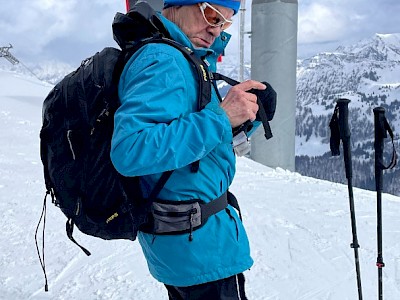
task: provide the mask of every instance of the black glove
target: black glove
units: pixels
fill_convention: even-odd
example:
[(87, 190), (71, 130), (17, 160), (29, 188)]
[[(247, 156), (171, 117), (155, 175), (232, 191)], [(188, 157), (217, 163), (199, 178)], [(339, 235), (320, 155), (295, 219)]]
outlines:
[[(267, 88), (264, 90), (253, 89), (248, 92), (255, 94), (262, 104), (265, 110), (268, 122), (269, 120), (270, 122), (273, 118), (275, 113), (277, 102), (277, 94), (270, 84), (264, 81), (263, 84), (265, 84)], [(256, 116), (256, 120), (258, 121), (262, 121), (259, 111)]]

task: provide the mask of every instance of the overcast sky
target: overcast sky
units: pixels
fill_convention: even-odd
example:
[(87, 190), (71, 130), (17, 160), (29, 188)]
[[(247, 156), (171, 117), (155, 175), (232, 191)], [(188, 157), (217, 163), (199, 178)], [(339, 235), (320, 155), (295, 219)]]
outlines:
[[(24, 64), (36, 64), (47, 60), (60, 61), (77, 66), (82, 59), (87, 57), (106, 46), (115, 46), (112, 36), (111, 24), (116, 11), (125, 12), (125, 0), (0, 0), (0, 46), (6, 46), (10, 43), (15, 47), (12, 51)], [(298, 33), (298, 57), (304, 58), (322, 51), (333, 51), (339, 45), (370, 37), (375, 33), (389, 33), (400, 32), (400, 0), (299, 0)], [(236, 38), (227, 50), (227, 55), (234, 55), (240, 49)], [(246, 30), (250, 30), (251, 0), (246, 0), (247, 14), (246, 20), (248, 24)], [(238, 36), (238, 26), (232, 26), (229, 32)], [(236, 25), (240, 20), (235, 16)]]

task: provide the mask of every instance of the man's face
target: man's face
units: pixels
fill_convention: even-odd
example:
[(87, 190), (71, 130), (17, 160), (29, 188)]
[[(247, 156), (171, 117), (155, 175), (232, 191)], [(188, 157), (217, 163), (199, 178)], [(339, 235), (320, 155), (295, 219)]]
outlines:
[[(194, 4), (196, 5), (184, 6), (178, 8), (176, 17), (175, 22), (188, 37), (192, 43), (195, 47), (208, 48), (213, 44), (215, 40), (220, 34), (222, 30), (221, 26), (214, 27), (208, 24), (204, 18), (201, 10), (198, 4)], [(225, 19), (230, 20), (235, 12), (232, 9), (217, 5), (211, 5), (217, 10), (218, 10)]]

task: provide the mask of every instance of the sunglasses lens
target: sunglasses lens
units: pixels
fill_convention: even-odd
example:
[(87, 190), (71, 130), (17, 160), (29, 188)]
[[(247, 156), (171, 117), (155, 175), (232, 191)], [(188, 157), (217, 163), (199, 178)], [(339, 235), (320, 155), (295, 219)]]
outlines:
[(223, 31), (231, 25), (231, 22), (226, 22), (225, 19), (222, 14), (208, 6), (206, 6), (203, 11), (204, 12), (204, 16), (206, 20), (210, 25), (215, 26), (222, 26)]
[(222, 26), (222, 30), (224, 30), (230, 27), (231, 23), (227, 22), (225, 22)]
[(217, 14), (218, 13), (210, 8), (211, 7), (206, 6), (204, 9), (204, 14), (207, 21), (212, 25), (219, 25), (218, 22), (221, 22), (221, 19), (218, 18)]

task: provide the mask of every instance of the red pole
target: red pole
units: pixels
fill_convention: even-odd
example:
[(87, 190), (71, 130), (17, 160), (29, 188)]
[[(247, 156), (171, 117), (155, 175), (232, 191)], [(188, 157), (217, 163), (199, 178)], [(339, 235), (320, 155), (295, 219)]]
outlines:
[(126, 11), (128, 12), (130, 8), (130, 1), (128, 0), (126, 0)]

